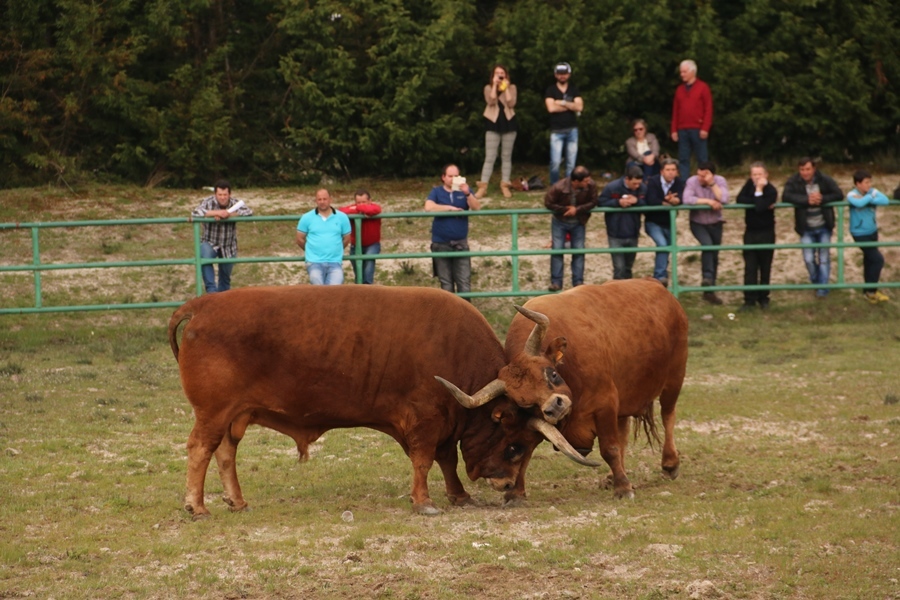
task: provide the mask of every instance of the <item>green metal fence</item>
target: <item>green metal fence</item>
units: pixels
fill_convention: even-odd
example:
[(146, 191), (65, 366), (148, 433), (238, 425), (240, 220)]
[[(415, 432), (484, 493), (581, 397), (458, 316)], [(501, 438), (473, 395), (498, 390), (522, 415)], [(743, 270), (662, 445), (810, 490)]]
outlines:
[[(360, 267), (363, 260), (400, 260), (439, 257), (509, 257), (511, 264), (511, 285), (509, 290), (488, 290), (459, 294), (465, 297), (521, 297), (548, 294), (545, 289), (521, 289), (520, 282), (520, 257), (562, 254), (654, 253), (665, 250), (672, 253), (670, 287), (676, 297), (683, 293), (703, 291), (784, 290), (865, 288), (866, 284), (859, 281), (847, 283), (844, 276), (846, 249), (871, 246), (886, 247), (900, 246), (897, 240), (880, 240), (876, 242), (854, 243), (846, 231), (846, 213), (849, 203), (832, 204), (837, 214), (835, 240), (829, 244), (784, 243), (764, 245), (681, 246), (677, 244), (677, 213), (686, 210), (708, 210), (707, 206), (643, 207), (629, 209), (597, 208), (593, 212), (628, 211), (640, 212), (668, 211), (674, 234), (672, 246), (659, 247), (560, 249), (519, 248), (519, 217), (534, 215), (550, 216), (545, 209), (512, 209), (471, 211), (466, 216), (477, 219), (510, 219), (511, 248), (503, 250), (434, 253), (426, 252), (369, 255), (355, 254), (347, 257)], [(303, 262), (303, 257), (268, 256), (240, 257), (229, 259), (203, 259), (200, 255), (200, 240), (202, 223), (213, 220), (188, 217), (55, 222), (43, 223), (0, 223), (0, 233), (10, 230), (29, 230), (31, 235), (32, 261), (26, 264), (0, 265), (0, 273), (32, 272), (34, 283), (34, 305), (30, 307), (0, 307), (0, 314), (11, 314), (88, 311), (120, 309), (172, 308), (182, 305), (181, 301), (55, 306), (44, 306), (42, 295), (42, 274), (47, 271), (74, 269), (98, 269), (190, 265), (194, 267), (197, 295), (203, 294), (201, 267), (206, 264), (231, 263), (280, 263)], [(678, 255), (705, 250), (736, 251), (746, 249), (794, 249), (832, 247), (837, 255), (834, 283), (824, 285), (807, 283), (782, 283), (765, 286), (719, 285), (712, 287), (680, 285)], [(189, 258), (148, 260), (71, 263), (43, 263), (40, 241), (40, 230), (52, 228), (93, 227), (117, 227), (135, 225), (159, 225), (182, 224), (193, 228), (193, 256)], [(434, 219), (436, 213), (416, 212), (384, 213), (374, 218), (391, 219)], [(300, 215), (241, 217), (240, 222), (284, 221), (296, 222)], [(355, 248), (361, 248), (361, 217), (353, 214)], [(900, 281), (881, 281), (878, 288), (898, 288)], [(724, 210), (745, 210), (745, 205), (725, 205)], [(792, 205), (778, 204), (777, 209), (791, 209)], [(899, 205), (899, 201), (892, 201), (888, 211)], [(362, 268), (357, 268), (358, 279), (362, 274)], [(423, 246), (427, 246), (427, 239), (422, 239)]]

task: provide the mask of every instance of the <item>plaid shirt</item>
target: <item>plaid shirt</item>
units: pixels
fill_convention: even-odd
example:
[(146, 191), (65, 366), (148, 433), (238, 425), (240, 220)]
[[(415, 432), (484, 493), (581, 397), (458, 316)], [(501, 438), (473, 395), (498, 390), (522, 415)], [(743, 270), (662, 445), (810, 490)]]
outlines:
[[(207, 242), (217, 250), (221, 250), (223, 257), (228, 258), (234, 258), (237, 254), (236, 222), (231, 218), (214, 222), (204, 223), (200, 242)], [(198, 217), (204, 217), (207, 211), (222, 209), (214, 195), (204, 199), (191, 215)], [(235, 216), (250, 216), (254, 213), (249, 207), (245, 206), (236, 211)], [(231, 197), (225, 209), (229, 208), (238, 202), (237, 198)]]

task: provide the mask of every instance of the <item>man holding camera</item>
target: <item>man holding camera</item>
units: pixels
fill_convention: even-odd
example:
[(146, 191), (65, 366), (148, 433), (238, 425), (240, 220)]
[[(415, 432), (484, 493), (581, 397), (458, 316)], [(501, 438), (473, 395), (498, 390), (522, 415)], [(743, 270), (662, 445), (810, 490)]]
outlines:
[[(468, 228), (468, 218), (462, 215), (463, 211), (480, 210), (480, 202), (467, 184), (465, 178), (460, 176), (458, 167), (452, 163), (444, 167), (441, 177), (442, 184), (433, 188), (426, 199), (424, 208), (426, 212), (456, 213), (451, 216), (436, 217), (433, 221), (431, 252), (468, 252), (469, 248), (467, 240)], [(465, 293), (470, 291), (471, 261), (469, 256), (462, 257), (433, 257), (434, 276), (438, 277), (442, 289), (450, 292)]]

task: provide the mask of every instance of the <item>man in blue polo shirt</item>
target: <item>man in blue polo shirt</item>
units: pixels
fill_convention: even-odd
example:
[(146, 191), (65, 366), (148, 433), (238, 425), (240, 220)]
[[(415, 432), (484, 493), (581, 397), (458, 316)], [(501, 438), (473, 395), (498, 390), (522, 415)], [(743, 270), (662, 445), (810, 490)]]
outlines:
[(327, 189), (321, 189), (316, 192), (316, 208), (302, 216), (298, 223), (296, 238), (297, 244), (305, 253), (306, 265), (310, 283), (314, 285), (339, 285), (343, 283), (342, 259), (345, 248), (351, 241), (351, 228), (349, 219), (346, 214), (335, 210), (331, 205), (332, 200)]
[[(452, 216), (437, 217), (433, 220), (431, 252), (465, 252), (469, 250), (467, 239), (468, 229), (468, 218), (464, 216), (464, 211), (480, 209), (480, 203), (459, 173), (458, 166), (449, 164), (444, 167), (441, 178), (442, 185), (433, 187), (425, 202), (425, 211), (432, 212), (456, 213)], [(471, 261), (469, 256), (454, 258), (433, 258), (434, 275), (439, 279), (442, 290), (461, 293), (470, 292)]]

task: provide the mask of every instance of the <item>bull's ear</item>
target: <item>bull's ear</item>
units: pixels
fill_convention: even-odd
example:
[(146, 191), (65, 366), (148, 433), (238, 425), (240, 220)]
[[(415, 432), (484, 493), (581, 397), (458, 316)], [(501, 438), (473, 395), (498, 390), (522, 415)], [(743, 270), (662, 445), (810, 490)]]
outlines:
[(565, 351), (567, 347), (567, 341), (565, 337), (557, 337), (549, 344), (545, 352), (545, 354), (550, 361), (556, 366), (561, 365), (563, 360)]
[(501, 407), (496, 407), (492, 413), (492, 418), (495, 423), (500, 423), (502, 419), (505, 410)]

